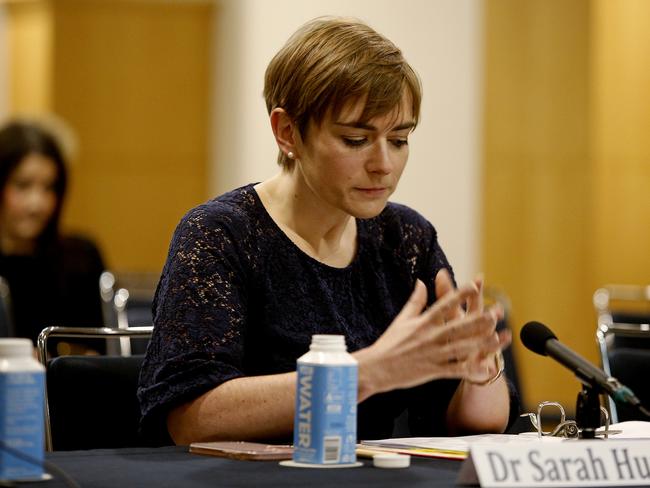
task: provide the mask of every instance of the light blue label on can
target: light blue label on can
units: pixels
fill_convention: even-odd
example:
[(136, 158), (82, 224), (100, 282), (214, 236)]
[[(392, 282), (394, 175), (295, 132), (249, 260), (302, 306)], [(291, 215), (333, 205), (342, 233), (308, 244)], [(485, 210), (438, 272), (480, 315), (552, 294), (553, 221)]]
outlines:
[(0, 373), (0, 439), (4, 446), (23, 454), (25, 458), (15, 456), (6, 449), (0, 448), (0, 480), (38, 479), (43, 475), (44, 441), (44, 374), (40, 372), (13, 372), (11, 373)]
[(294, 426), (294, 451), (293, 460), (300, 463), (321, 464), (347, 464), (356, 462), (357, 402), (357, 365), (340, 366), (304, 364), (299, 363), (297, 369), (297, 381), (296, 410)]

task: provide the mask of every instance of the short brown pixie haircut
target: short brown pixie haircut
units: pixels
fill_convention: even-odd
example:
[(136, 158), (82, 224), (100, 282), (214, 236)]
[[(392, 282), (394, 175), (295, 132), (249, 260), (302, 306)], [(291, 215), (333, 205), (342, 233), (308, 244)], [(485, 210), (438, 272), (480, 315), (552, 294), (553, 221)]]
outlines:
[[(389, 40), (359, 20), (335, 17), (319, 17), (307, 23), (291, 36), (285, 45), (272, 59), (265, 73), (264, 95), (268, 113), (281, 106), (298, 126), (301, 137), (305, 139), (308, 125), (311, 120), (319, 126), (328, 114), (337, 117), (348, 102), (365, 99), (365, 106), (359, 122), (365, 123), (375, 117), (384, 115), (399, 107), (406, 89), (410, 95), (414, 120), (418, 124), (422, 91), (418, 76), (404, 58), (400, 49)], [(287, 170), (293, 169), (294, 162), (280, 150), (277, 163)]]

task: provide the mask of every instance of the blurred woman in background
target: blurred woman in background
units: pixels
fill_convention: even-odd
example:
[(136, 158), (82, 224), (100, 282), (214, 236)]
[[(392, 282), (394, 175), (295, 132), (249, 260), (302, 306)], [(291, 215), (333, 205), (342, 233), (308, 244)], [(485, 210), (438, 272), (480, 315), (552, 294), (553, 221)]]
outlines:
[[(62, 236), (59, 232), (59, 222), (67, 184), (67, 173), (63, 153), (52, 135), (36, 124), (13, 121), (0, 128), (0, 274), (8, 283), (11, 297), (10, 322), (5, 327), (9, 335), (29, 338), (35, 343), (42, 328), (53, 325), (74, 326), (102, 326), (101, 302), (98, 287), (99, 276), (105, 267), (99, 252), (93, 243), (81, 237)], [(72, 351), (60, 342), (57, 351), (64, 354)]]

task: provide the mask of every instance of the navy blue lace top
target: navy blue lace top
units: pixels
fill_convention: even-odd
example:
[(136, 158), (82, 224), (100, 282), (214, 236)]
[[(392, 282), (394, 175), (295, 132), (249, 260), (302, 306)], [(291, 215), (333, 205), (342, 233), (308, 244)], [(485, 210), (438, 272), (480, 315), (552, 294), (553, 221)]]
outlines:
[[(211, 200), (186, 214), (175, 231), (154, 302), (154, 330), (141, 373), (138, 393), (143, 417), (141, 425), (143, 433), (153, 443), (169, 442), (164, 419), (171, 408), (237, 377), (281, 373), (295, 370), (296, 360), (309, 349), (312, 333), (344, 334), (350, 352), (371, 345), (388, 326), (406, 302), (418, 277), (428, 286), (430, 303), (434, 300), (434, 277), (441, 268), (451, 269), (437, 241), (436, 231), (426, 219), (407, 207), (391, 203), (375, 218), (357, 221), (358, 248), (353, 260), (346, 268), (334, 268), (315, 260), (303, 252), (285, 235), (268, 214), (251, 184)], [(358, 434), (360, 439), (385, 438), (393, 435), (393, 420), (407, 411), (410, 434), (420, 436), (445, 435), (445, 416), (447, 405), (458, 384), (457, 380), (440, 380), (414, 388), (375, 395), (358, 406)]]

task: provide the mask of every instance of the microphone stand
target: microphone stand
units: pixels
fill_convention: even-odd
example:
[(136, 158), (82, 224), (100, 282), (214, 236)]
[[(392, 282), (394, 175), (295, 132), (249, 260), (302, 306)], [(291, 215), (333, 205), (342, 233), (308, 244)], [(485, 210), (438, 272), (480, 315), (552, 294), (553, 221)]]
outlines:
[(600, 401), (599, 392), (596, 388), (583, 384), (582, 389), (577, 396), (576, 415), (576, 421), (580, 434), (580, 439), (595, 439), (597, 430), (600, 426)]

